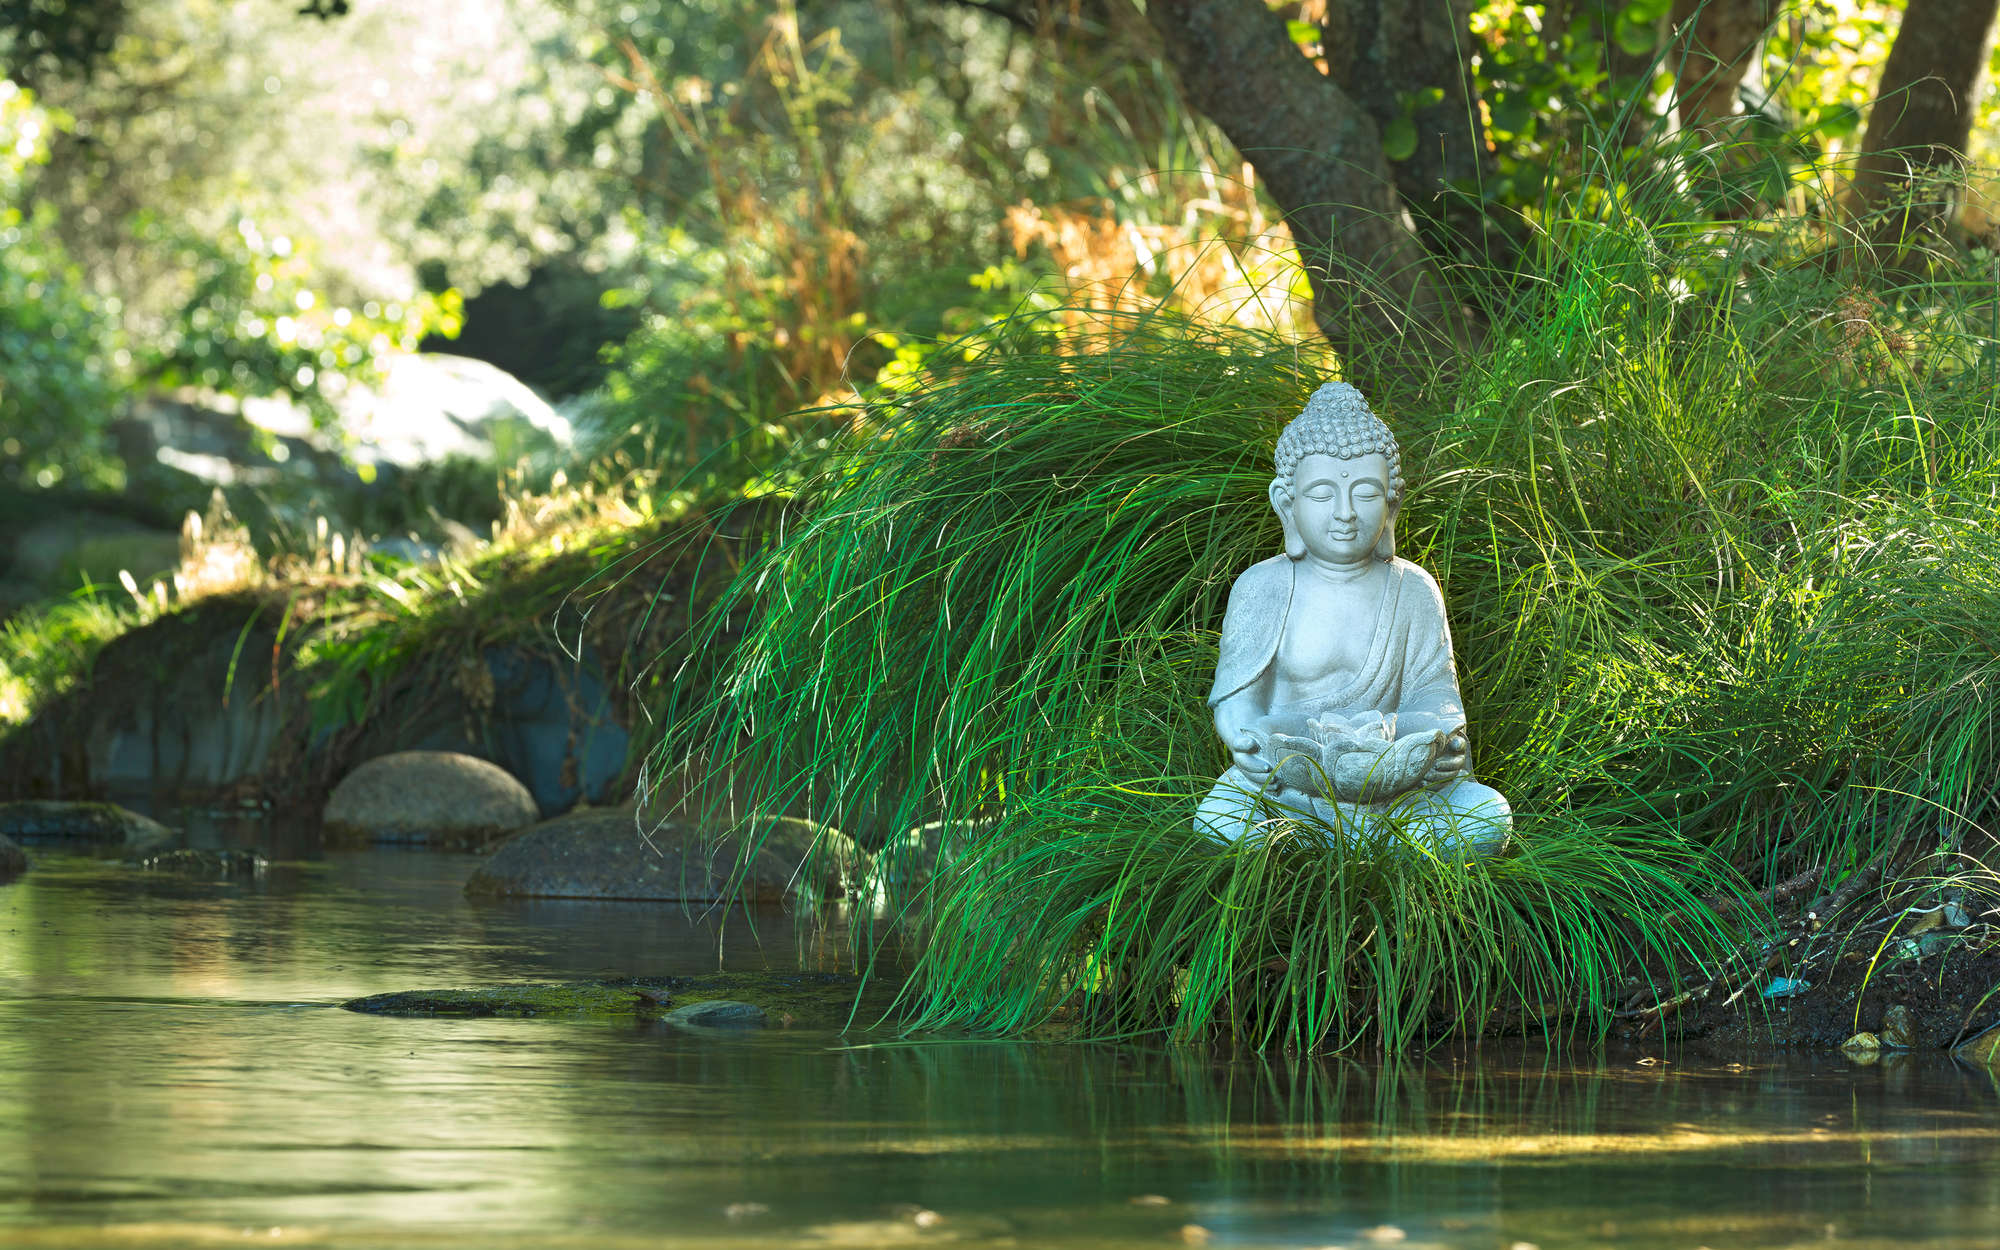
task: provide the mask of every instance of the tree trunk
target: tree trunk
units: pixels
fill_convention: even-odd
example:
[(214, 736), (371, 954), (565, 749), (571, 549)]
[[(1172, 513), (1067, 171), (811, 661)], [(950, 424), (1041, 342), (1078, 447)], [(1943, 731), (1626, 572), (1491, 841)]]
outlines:
[(1779, 8), (1777, 0), (1673, 0), (1671, 17), (1674, 39), (1670, 56), (1675, 77), (1675, 104), (1680, 126), (1718, 138), (1725, 122), (1741, 113), (1738, 91)]
[[(1876, 102), (1871, 110), (1850, 204), (1857, 216), (1890, 207), (1902, 192), (1918, 188), (1925, 175), (1953, 173), (1962, 165), (1973, 119), (1979, 77), (2000, 0), (1910, 0), (1883, 70)], [(1938, 225), (1957, 202), (1952, 194), (1928, 195), (1919, 191), (1907, 214), (1895, 214), (1888, 233)]]
[[(1469, 260), (1488, 251), (1482, 239), (1490, 222), (1475, 203), (1450, 193), (1452, 187), (1474, 188), (1494, 172), (1494, 162), (1485, 148), (1471, 72), (1470, 5), (1456, 0), (1329, 0), (1322, 41), (1333, 81), (1369, 115), (1383, 133), (1414, 144), (1404, 156), (1388, 151), (1393, 179), (1402, 200), (1415, 214), (1431, 248)], [(1435, 102), (1427, 97), (1435, 90), (1443, 93)]]
[(1483, 329), (1445, 290), (1396, 189), (1378, 125), (1356, 99), (1310, 63), (1290, 40), (1284, 21), (1260, 0), (1151, 0), (1147, 10), (1192, 105), (1217, 124), (1252, 164), (1289, 222), (1312, 282), (1317, 324), (1341, 356), (1349, 378), (1366, 391), (1420, 389), (1432, 377), (1447, 349), (1469, 347), (1482, 340)]

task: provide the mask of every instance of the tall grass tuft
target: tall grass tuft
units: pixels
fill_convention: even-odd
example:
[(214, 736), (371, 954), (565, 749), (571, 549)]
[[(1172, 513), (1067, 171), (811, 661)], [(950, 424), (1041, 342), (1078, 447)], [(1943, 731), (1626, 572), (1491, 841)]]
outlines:
[(1704, 899), (1771, 882), (1807, 863), (1847, 866), (1912, 836), (1956, 841), (1993, 808), (2000, 764), (1990, 695), (2000, 651), (2000, 370), (1991, 275), (1941, 262), (1916, 286), (1869, 285), (1808, 225), (1647, 222), (1621, 187), (1599, 187), (1542, 221), (1535, 256), (1477, 356), (1454, 361), (1428, 395), (1385, 400), (1412, 485), (1399, 522), (1400, 551), (1438, 574), (1454, 629), (1478, 772), (1516, 803), (1516, 849), (1498, 862), (1462, 866), (1409, 847), (1347, 846), (1309, 828), (1231, 849), (1194, 838), (1193, 803), (1227, 762), (1200, 706), (1228, 581), (1279, 543), (1264, 496), (1274, 435), (1335, 365), (1314, 346), (1162, 316), (1104, 314), (1084, 336), (1029, 319), (984, 339), (910, 389), (876, 397), (837, 444), (793, 466), (799, 485), (787, 526), (730, 591), (732, 619), (750, 622), (714, 697), (678, 706), (657, 766), (760, 810), (801, 809), (881, 847), (902, 915), (931, 935), (913, 987), (925, 1022), (1015, 1031), (1065, 1014), (1094, 1028), (1331, 1047), (1371, 1039), (1396, 1048), (1454, 1029), (1601, 1025), (1623, 980), (1712, 966), (1731, 938)]

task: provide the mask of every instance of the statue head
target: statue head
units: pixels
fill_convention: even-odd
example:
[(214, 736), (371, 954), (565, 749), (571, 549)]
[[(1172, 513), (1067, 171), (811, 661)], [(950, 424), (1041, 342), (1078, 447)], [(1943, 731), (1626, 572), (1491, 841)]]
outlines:
[(1390, 429), (1373, 413), (1358, 390), (1345, 382), (1328, 382), (1315, 391), (1300, 414), (1288, 423), (1277, 441), (1274, 458), (1276, 473), (1269, 490), (1271, 504), (1284, 526), (1286, 554), (1294, 560), (1304, 559), (1308, 546), (1294, 515), (1296, 476), (1301, 462), (1318, 455), (1349, 462), (1379, 455), (1386, 466), (1387, 517), (1373, 550), (1375, 557), (1386, 561), (1394, 556), (1394, 524), (1403, 488), (1399, 450)]

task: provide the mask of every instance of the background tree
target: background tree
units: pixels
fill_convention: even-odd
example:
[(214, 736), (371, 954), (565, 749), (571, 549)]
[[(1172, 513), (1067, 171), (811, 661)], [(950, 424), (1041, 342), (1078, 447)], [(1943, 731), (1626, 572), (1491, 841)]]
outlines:
[[(1949, 188), (1965, 161), (1978, 104), (1977, 87), (1986, 64), (1999, 0), (1910, 0), (1882, 73), (1854, 181), (1853, 202), (1862, 214), (1888, 207), (1900, 191), (1918, 190), (1918, 201), (1898, 224), (1934, 227), (1960, 198)], [(1919, 187), (1927, 183), (1942, 194), (1923, 195)]]

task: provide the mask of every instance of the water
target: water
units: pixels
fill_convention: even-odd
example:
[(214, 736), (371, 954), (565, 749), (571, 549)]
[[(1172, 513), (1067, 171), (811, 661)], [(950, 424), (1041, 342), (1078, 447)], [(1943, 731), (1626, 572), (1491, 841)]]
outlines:
[[(45, 855), (35, 872), (0, 890), (0, 1246), (167, 1247), (1054, 1246), (1611, 1247), (2000, 1247), (2000, 1092), (1991, 1076), (1935, 1057), (1863, 1068), (1832, 1056), (1747, 1061), (1633, 1054), (1569, 1064), (1502, 1052), (1415, 1064), (1228, 1064), (1175, 1052), (958, 1042), (868, 1046), (827, 1034), (777, 1030), (730, 1040), (628, 1021), (386, 1019), (337, 1010), (339, 1000), (375, 991), (611, 974), (651, 975), (716, 968), (716, 934), (670, 908), (638, 904), (472, 903), (459, 894), (467, 857), (372, 851), (274, 870), (260, 882), (198, 883)], [(767, 918), (756, 936), (733, 924), (721, 960), (732, 969), (797, 967), (797, 945), (781, 922)]]

